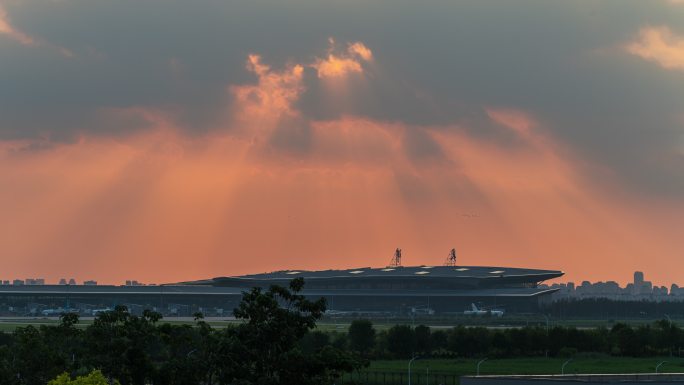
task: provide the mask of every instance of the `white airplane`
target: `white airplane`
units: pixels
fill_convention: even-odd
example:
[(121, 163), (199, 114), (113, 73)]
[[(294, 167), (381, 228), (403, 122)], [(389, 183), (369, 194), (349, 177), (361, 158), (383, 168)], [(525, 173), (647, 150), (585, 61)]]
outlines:
[(78, 313), (80, 309), (70, 308), (58, 308), (54, 309), (46, 309), (41, 311), (42, 315), (45, 316), (59, 316), (66, 313)]
[(55, 316), (59, 315), (64, 312), (64, 310), (60, 308), (56, 308), (58, 309), (46, 309), (41, 311), (42, 315), (45, 316)]
[(502, 317), (504, 315), (504, 311), (502, 310), (488, 310), (480, 309), (473, 303), (472, 302), (471, 307), (472, 310), (467, 310), (462, 313), (465, 315), (469, 315), (482, 316), (489, 315), (498, 317)]
[(415, 315), (434, 315), (435, 311), (432, 309), (428, 307), (415, 307), (411, 308), (411, 313)]
[(101, 313), (107, 312), (112, 310), (111, 308), (107, 307), (108, 308), (97, 309), (93, 309), (91, 312), (92, 315), (95, 316), (96, 316)]

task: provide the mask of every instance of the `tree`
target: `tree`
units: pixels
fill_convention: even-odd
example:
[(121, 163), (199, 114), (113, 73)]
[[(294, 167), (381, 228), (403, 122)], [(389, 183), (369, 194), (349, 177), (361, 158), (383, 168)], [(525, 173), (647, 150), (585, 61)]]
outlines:
[(430, 354), (432, 349), (431, 344), (431, 337), (430, 339), (431, 332), (429, 327), (424, 325), (419, 325), (413, 330), (414, 337), (415, 351), (419, 354)]
[(491, 345), (490, 340), (490, 331), (483, 327), (466, 328), (462, 324), (452, 329), (448, 341), (449, 350), (457, 354), (458, 356), (467, 357), (479, 356), (486, 353), (489, 349)]
[(209, 363), (206, 357), (206, 351), (202, 343), (202, 337), (199, 327), (193, 327), (189, 325), (174, 325), (166, 323), (159, 326), (158, 331), (163, 348), (160, 351), (160, 356), (156, 358), (157, 364), (155, 384), (174, 385), (189, 385), (200, 384), (204, 378), (204, 373), (209, 372)]
[(350, 347), (353, 350), (364, 354), (370, 351), (375, 345), (375, 330), (371, 321), (364, 319), (362, 320), (355, 320), (350, 324), (348, 335)]
[(617, 323), (612, 327), (610, 334), (615, 343), (617, 349), (616, 351), (623, 355), (630, 356), (635, 356), (640, 355), (642, 347), (637, 339), (637, 335), (632, 327), (623, 323)]
[(48, 382), (52, 378), (64, 370), (64, 362), (60, 360), (59, 356), (53, 347), (48, 345), (44, 336), (39, 329), (32, 326), (28, 326), (24, 328), (18, 328), (14, 333), (14, 344), (11, 349), (12, 357), (12, 372), (16, 374), (16, 378), (20, 379), (20, 384), (37, 385), (42, 385)]
[(44, 341), (56, 355), (57, 364), (61, 370), (74, 371), (79, 367), (80, 362), (83, 357), (82, 330), (75, 327), (79, 322), (79, 316), (75, 313), (65, 313), (60, 316), (60, 323), (56, 326), (41, 325), (40, 332)]
[(326, 346), (331, 345), (330, 340), (330, 334), (322, 331), (314, 331), (305, 334), (303, 338), (300, 340), (299, 345), (303, 352), (307, 353), (314, 353), (319, 351)]
[(84, 376), (80, 376), (73, 380), (71, 378), (67, 373), (64, 373), (47, 383), (47, 385), (118, 385), (119, 381), (115, 381), (111, 384), (104, 375), (98, 370), (95, 370), (88, 374)]
[(298, 342), (315, 327), (316, 321), (321, 318), (326, 308), (325, 299), (321, 298), (315, 301), (310, 301), (300, 294), (305, 281), (300, 278), (292, 280), (288, 288), (273, 286), (265, 292), (259, 287), (243, 294), (243, 299), (234, 312), (235, 318), (246, 321), (233, 328), (227, 328), (220, 337), (219, 355), (224, 365), (219, 369), (220, 381), (263, 385), (278, 384), (295, 384), (300, 385), (329, 383), (343, 374), (358, 368), (364, 363), (358, 357), (331, 346), (325, 346), (317, 352), (307, 354), (298, 347)]
[(388, 330), (386, 338), (387, 348), (389, 352), (393, 354), (397, 358), (409, 358), (413, 355), (415, 348), (413, 331), (409, 325), (395, 325)]
[(446, 331), (442, 330), (431, 331), (430, 338), (430, 345), (433, 350), (439, 350), (446, 349), (447, 345), (448, 335)]
[(116, 306), (114, 310), (101, 313), (96, 317), (93, 323), (87, 330), (85, 338), (87, 349), (85, 361), (87, 366), (101, 368), (105, 375), (119, 379), (123, 385), (144, 385), (147, 380), (152, 379), (155, 375), (155, 367), (152, 355), (160, 343), (158, 331), (156, 324), (161, 318), (160, 314), (149, 310), (145, 310), (142, 317), (131, 315), (125, 306)]

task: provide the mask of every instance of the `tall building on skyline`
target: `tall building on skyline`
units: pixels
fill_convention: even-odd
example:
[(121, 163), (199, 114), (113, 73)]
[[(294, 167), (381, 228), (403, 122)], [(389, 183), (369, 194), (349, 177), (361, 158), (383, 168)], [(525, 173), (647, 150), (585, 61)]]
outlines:
[(634, 274), (634, 284), (637, 285), (641, 286), (643, 284), (644, 280), (644, 273), (640, 271), (635, 271)]

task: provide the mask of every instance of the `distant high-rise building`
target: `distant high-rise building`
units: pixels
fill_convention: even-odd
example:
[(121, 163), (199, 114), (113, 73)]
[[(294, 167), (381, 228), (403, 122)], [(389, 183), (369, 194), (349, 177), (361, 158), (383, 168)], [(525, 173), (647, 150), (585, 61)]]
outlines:
[(15, 279), (14, 281), (13, 279), (13, 285), (17, 285), (16, 286), (20, 285), (24, 285), (24, 281), (19, 279)]
[(70, 278), (68, 284), (71, 285), (76, 285), (76, 282), (74, 278)]
[(634, 295), (647, 294), (651, 292), (650, 288), (647, 290), (644, 284), (644, 276), (643, 272), (638, 271), (634, 271), (634, 278), (632, 294)]
[(648, 281), (644, 281), (644, 282), (642, 285), (641, 294), (651, 294), (653, 290), (653, 286), (652, 282)]
[(660, 289), (660, 295), (662, 295), (667, 296), (668, 294), (668, 288), (665, 286), (661, 286)]
[(90, 286), (93, 286), (97, 285), (97, 281), (91, 280), (87, 280), (82, 284)]
[(61, 278), (59, 281), (59, 285), (67, 285), (67, 280), (65, 278)]
[(637, 271), (635, 271), (634, 274), (634, 282), (635, 286), (637, 286), (641, 287), (644, 282), (644, 276), (643, 272)]

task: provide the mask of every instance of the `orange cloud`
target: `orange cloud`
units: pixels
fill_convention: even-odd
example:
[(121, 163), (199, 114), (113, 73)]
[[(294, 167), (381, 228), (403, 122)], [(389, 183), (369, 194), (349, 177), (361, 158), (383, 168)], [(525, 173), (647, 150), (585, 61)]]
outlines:
[(345, 76), (351, 73), (363, 73), (362, 61), (372, 61), (372, 52), (361, 42), (350, 43), (345, 52), (338, 53), (334, 53), (334, 40), (330, 39), (331, 48), (330, 52), (326, 58), (319, 58), (310, 66), (316, 69), (319, 78), (336, 78)]
[(5, 9), (4, 9), (0, 3), (0, 34), (3, 34), (25, 46), (43, 46), (54, 50), (63, 56), (70, 58), (74, 56), (73, 52), (66, 48), (55, 45), (38, 40), (32, 37), (13, 26)]
[(35, 43), (34, 39), (12, 26), (8, 14), (0, 3), (0, 34), (4, 34), (24, 45), (34, 45)]
[(272, 130), (280, 119), (295, 117), (300, 113), (293, 109), (292, 105), (299, 97), (304, 90), (302, 82), (303, 68), (300, 64), (293, 65), (280, 72), (274, 71), (267, 65), (263, 64), (259, 55), (250, 54), (245, 68), (257, 76), (257, 83), (230, 87), (230, 91), (235, 98), (235, 102), (232, 111), (233, 125), (238, 125), (242, 131), (265, 132)]
[(340, 77), (348, 74), (349, 73), (362, 73), (362, 68), (359, 62), (353, 59), (347, 58), (341, 58), (331, 54), (326, 58), (324, 59), (319, 59), (316, 63), (312, 65), (317, 71), (320, 78), (331, 77)]
[(488, 116), (495, 122), (513, 130), (522, 136), (529, 137), (532, 133), (532, 129), (538, 124), (529, 115), (521, 111), (509, 109), (486, 108), (485, 110)]
[(349, 54), (356, 54), (362, 59), (366, 61), (372, 61), (372, 54), (371, 50), (366, 47), (363, 43), (359, 42), (349, 43), (348, 50)]
[(666, 69), (679, 70), (684, 70), (684, 37), (676, 34), (670, 30), (667, 26), (657, 26), (653, 27), (649, 26), (641, 29), (635, 41), (630, 43), (625, 46), (626, 51), (645, 60), (654, 62)]

